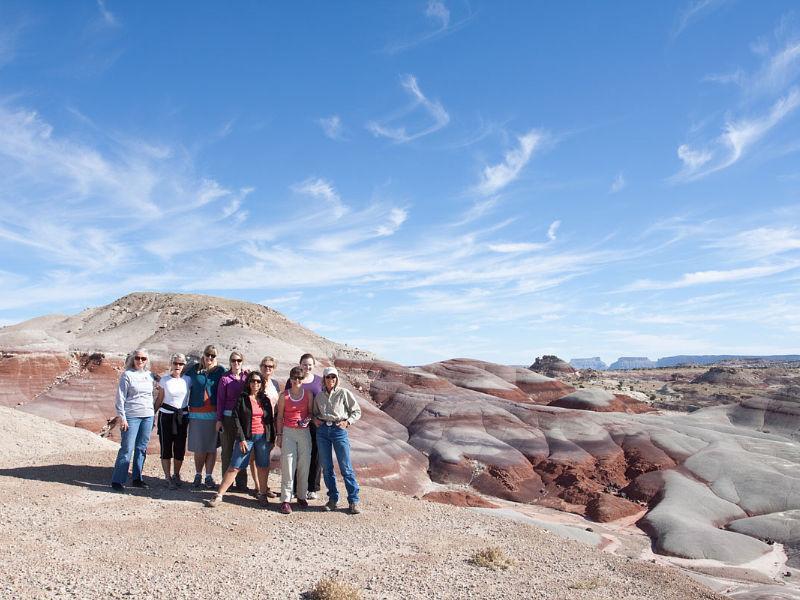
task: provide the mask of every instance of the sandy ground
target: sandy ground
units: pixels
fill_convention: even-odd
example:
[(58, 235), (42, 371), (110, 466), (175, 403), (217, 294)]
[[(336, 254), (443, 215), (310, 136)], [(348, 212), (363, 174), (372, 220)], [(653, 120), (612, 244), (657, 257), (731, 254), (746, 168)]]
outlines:
[[(200, 502), (213, 492), (171, 491), (157, 484), (157, 461), (148, 458), (147, 472), (154, 487), (125, 495), (112, 493), (108, 484), (115, 455), (114, 445), (90, 434), (5, 408), (0, 417), (0, 598), (298, 598), (323, 576), (334, 575), (360, 588), (364, 598), (625, 598), (629, 599), (722, 598), (675, 570), (606, 553), (526, 524), (466, 509), (440, 505), (372, 488), (363, 489), (364, 514), (324, 513), (319, 502), (309, 510), (288, 516), (277, 514), (275, 503), (263, 510), (250, 496), (231, 494), (220, 508), (207, 509)], [(498, 546), (516, 562), (507, 570), (493, 571), (468, 563), (477, 550)]]

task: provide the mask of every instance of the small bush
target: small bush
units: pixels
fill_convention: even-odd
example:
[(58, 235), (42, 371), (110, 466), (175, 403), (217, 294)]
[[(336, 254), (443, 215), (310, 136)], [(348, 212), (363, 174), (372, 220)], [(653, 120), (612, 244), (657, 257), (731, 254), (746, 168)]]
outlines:
[(361, 593), (359, 589), (348, 583), (330, 577), (326, 577), (317, 582), (315, 586), (304, 595), (307, 600), (361, 600)]
[(605, 585), (605, 580), (598, 576), (596, 576), (589, 579), (579, 581), (569, 584), (569, 589), (582, 590), (591, 590), (596, 589)]
[(474, 565), (495, 570), (503, 570), (507, 569), (515, 563), (499, 548), (495, 547), (490, 547), (479, 551), (472, 555), (468, 562)]

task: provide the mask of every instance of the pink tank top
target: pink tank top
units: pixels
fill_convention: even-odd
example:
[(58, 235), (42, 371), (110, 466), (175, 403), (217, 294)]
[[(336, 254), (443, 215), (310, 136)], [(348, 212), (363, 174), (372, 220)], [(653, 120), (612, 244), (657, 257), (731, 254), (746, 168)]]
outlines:
[(289, 388), (284, 393), (284, 426), (292, 428), (303, 428), (308, 427), (310, 412), (311, 393), (305, 389), (302, 400), (294, 401), (291, 397)]
[(265, 432), (263, 421), (264, 412), (260, 404), (257, 399), (251, 399), (252, 418), (251, 423), (251, 432), (253, 435), (264, 434)]

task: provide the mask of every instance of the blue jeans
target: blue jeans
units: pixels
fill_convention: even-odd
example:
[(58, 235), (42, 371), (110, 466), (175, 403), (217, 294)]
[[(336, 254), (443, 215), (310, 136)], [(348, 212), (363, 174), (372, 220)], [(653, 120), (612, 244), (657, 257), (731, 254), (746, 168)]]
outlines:
[(254, 455), (255, 465), (260, 468), (265, 468), (269, 466), (269, 458), (271, 446), (265, 434), (254, 434), (251, 440), (246, 440), (248, 451), (243, 454), (240, 448), (240, 442), (235, 440), (232, 450), (232, 455), (229, 467), (239, 470), (246, 470), (250, 461), (251, 455)]
[(128, 429), (121, 433), (121, 442), (112, 477), (112, 483), (124, 484), (127, 480), (129, 466), (133, 456), (133, 480), (141, 479), (148, 445), (153, 426), (154, 416), (147, 417), (127, 417)]
[(335, 452), (340, 472), (343, 478), (347, 492), (348, 503), (359, 503), (359, 488), (351, 462), (349, 438), (347, 430), (336, 426), (328, 426), (324, 424), (317, 428), (316, 436), (320, 462), (322, 467), (324, 481), (328, 491), (328, 497), (330, 501), (338, 501), (339, 497), (333, 465), (333, 452)]

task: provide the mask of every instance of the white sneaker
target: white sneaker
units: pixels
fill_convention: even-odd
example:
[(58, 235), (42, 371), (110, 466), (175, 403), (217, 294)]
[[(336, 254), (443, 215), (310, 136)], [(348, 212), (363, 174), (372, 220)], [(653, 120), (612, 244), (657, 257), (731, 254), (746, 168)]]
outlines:
[(316, 492), (310, 491), (308, 491), (306, 496), (307, 500), (316, 500), (317, 498), (318, 497)]

